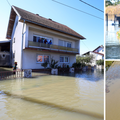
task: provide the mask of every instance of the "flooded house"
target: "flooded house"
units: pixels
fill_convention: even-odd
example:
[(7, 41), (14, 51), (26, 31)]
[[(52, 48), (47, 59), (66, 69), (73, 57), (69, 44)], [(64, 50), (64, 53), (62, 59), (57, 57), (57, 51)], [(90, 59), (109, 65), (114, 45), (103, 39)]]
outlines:
[(46, 62), (50, 63), (51, 59), (55, 59), (61, 67), (63, 64), (68, 65), (71, 67), (74, 62), (76, 62), (76, 54), (80, 54), (80, 40), (86, 39), (84, 37), (70, 28), (65, 25), (61, 24), (50, 19), (45, 18), (37, 14), (32, 13), (12, 5), (10, 15), (7, 32), (7, 38), (12, 40), (12, 47), (14, 58), (13, 56), (13, 61), (17, 62), (18, 68), (21, 69), (39, 69), (44, 68), (40, 65), (45, 62)]
[(105, 8), (106, 18), (106, 34), (105, 38), (106, 50), (106, 59), (120, 59), (120, 4), (119, 4), (115, 6), (109, 6)]
[(101, 66), (98, 66), (97, 63), (98, 60), (104, 60), (104, 47), (105, 46), (101, 45), (99, 46), (92, 51), (89, 51), (83, 54), (83, 56), (88, 55), (93, 55), (93, 58), (92, 63), (89, 63), (93, 66), (99, 68), (101, 68)]

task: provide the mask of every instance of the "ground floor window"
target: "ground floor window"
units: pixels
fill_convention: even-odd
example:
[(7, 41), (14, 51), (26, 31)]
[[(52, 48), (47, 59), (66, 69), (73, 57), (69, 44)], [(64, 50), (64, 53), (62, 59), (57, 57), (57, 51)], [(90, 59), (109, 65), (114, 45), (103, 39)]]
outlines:
[(37, 55), (37, 63), (40, 63), (49, 62), (49, 55)]
[(69, 62), (69, 57), (65, 56), (60, 56), (60, 62), (67, 63)]

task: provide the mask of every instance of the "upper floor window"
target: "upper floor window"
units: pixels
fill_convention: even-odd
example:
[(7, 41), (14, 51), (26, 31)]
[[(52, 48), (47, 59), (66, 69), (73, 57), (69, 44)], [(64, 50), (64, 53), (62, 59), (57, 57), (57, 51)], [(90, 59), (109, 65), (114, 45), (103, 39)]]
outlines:
[(67, 42), (67, 47), (71, 48), (71, 42)]
[(62, 46), (71, 48), (71, 42), (63, 41), (64, 40), (59, 40), (59, 46)]
[(38, 42), (48, 44), (52, 44), (52, 38), (45, 37), (41, 36), (34, 35), (33, 38), (33, 42)]

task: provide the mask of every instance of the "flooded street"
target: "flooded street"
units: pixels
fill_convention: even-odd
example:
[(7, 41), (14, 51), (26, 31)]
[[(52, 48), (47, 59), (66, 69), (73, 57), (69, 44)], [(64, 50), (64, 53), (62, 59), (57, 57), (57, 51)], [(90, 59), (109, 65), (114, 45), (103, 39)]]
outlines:
[(109, 91), (110, 92), (106, 93), (106, 120), (114, 120), (112, 119), (116, 120), (119, 120), (120, 116), (119, 112), (120, 108), (120, 93), (119, 95), (120, 87), (120, 62), (118, 61), (113, 61), (115, 62), (111, 65), (106, 74), (106, 81), (107, 79), (106, 83), (107, 87), (108, 87)]
[(30, 120), (38, 119), (47, 120), (67, 120), (65, 119), (74, 120), (103, 120), (104, 108), (104, 81), (103, 76), (104, 76), (100, 71), (96, 71), (92, 72), (90, 71), (88, 72), (72, 74), (61, 75), (55, 76), (51, 75), (38, 77), (36, 78), (26, 79), (6, 80), (0, 81), (0, 88), (1, 92), (0, 97), (0, 119), (14, 119), (23, 120), (21, 119)]

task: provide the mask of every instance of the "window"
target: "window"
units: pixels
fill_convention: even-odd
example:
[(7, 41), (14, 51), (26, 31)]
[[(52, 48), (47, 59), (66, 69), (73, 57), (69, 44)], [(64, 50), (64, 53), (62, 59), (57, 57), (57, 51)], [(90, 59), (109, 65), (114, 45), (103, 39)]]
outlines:
[(67, 63), (69, 62), (69, 57), (65, 56), (60, 56), (60, 62)]
[(37, 62), (38, 62), (42, 63), (43, 61), (43, 56), (42, 55), (38, 55), (37, 58)]
[(67, 47), (71, 48), (71, 43), (69, 42), (67, 42)]
[(33, 42), (37, 42), (49, 44), (50, 40), (52, 44), (52, 38), (49, 38), (41, 36), (34, 35), (33, 38)]
[(13, 58), (15, 58), (15, 53), (13, 53)]
[(33, 36), (33, 42), (36, 42), (36, 38), (37, 40), (36, 36)]
[(44, 56), (44, 62), (49, 62), (49, 56)]
[(59, 40), (59, 46), (63, 46), (71, 48), (71, 42), (63, 41), (64, 40)]
[(15, 43), (15, 39), (14, 37), (13, 43)]
[(64, 46), (64, 41), (60, 40), (59, 41), (59, 46)]
[(60, 57), (60, 62), (64, 62), (64, 57)]
[(65, 57), (65, 62), (68, 62), (68, 57)]
[(40, 63), (49, 62), (49, 56), (47, 55), (37, 55), (37, 63)]

